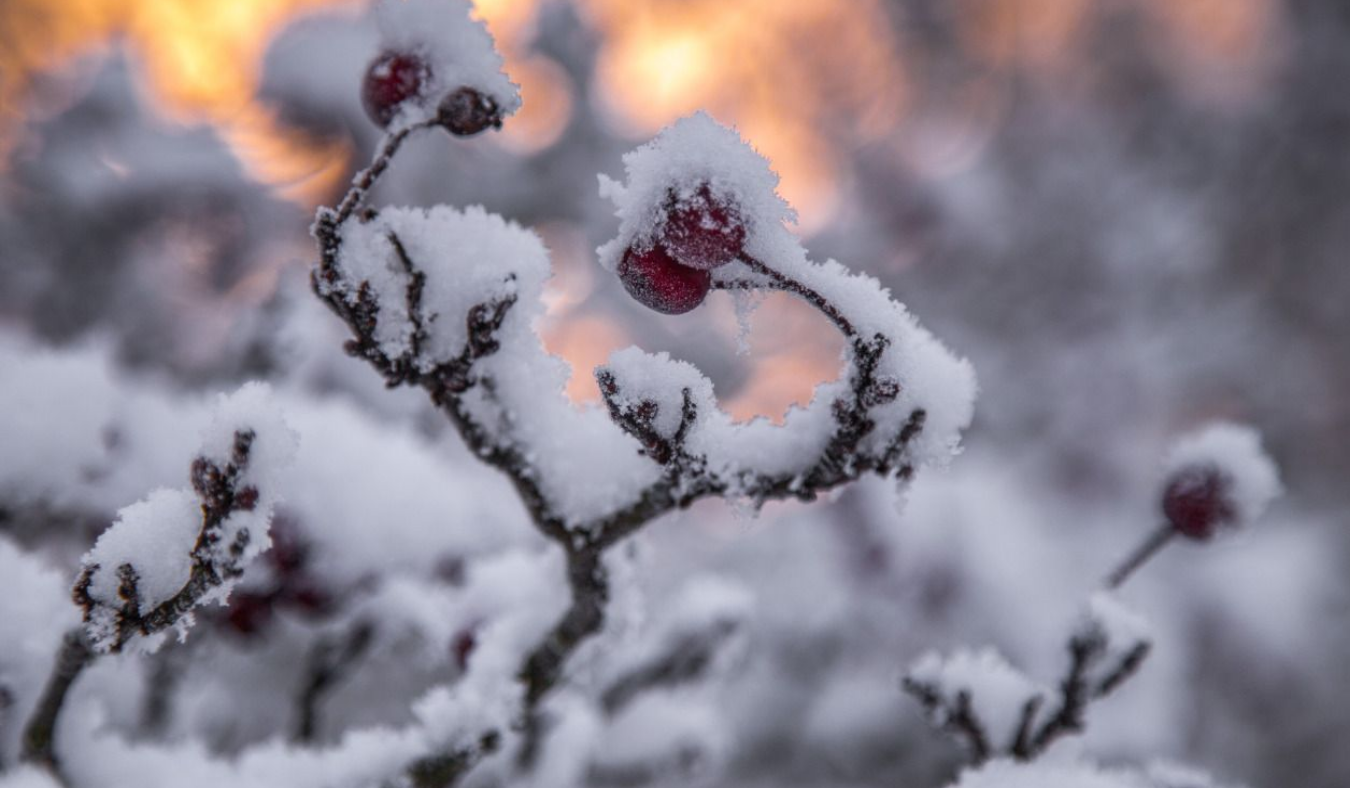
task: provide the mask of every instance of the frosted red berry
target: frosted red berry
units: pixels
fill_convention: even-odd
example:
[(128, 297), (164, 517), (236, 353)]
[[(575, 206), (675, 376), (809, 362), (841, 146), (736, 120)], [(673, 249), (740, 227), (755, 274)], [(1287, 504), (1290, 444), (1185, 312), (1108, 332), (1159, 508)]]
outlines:
[(491, 97), (469, 87), (461, 87), (445, 96), (438, 108), (437, 122), (456, 136), (471, 136), (491, 128), (500, 128), (502, 120), (497, 104)]
[(1230, 496), (1231, 482), (1219, 469), (1207, 466), (1188, 466), (1171, 475), (1164, 492), (1162, 505), (1166, 518), (1176, 531), (1189, 538), (1197, 540), (1206, 540), (1213, 536), (1219, 527), (1236, 520), (1236, 512)]
[(412, 53), (385, 52), (372, 61), (366, 72), (362, 88), (362, 102), (369, 117), (379, 126), (386, 127), (391, 123), (406, 102), (416, 98), (426, 86), (430, 76), (430, 68), (423, 58)]
[(618, 274), (627, 291), (635, 300), (656, 311), (671, 315), (685, 313), (700, 305), (711, 288), (711, 274), (707, 271), (681, 265), (659, 244), (646, 249), (631, 247), (626, 251), (618, 267)]
[(658, 240), (680, 264), (697, 269), (710, 270), (734, 261), (743, 250), (746, 237), (746, 229), (739, 208), (730, 200), (714, 194), (707, 183), (702, 183), (688, 195), (679, 195), (673, 190), (667, 194), (664, 222), (658, 231)]

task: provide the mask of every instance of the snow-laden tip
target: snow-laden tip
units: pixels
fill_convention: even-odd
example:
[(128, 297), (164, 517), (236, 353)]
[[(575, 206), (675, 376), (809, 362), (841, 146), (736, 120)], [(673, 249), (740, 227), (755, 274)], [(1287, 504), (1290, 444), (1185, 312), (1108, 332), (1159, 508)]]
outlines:
[(1225, 484), (1223, 492), (1225, 500), (1231, 507), (1235, 525), (1247, 524), (1259, 518), (1271, 502), (1283, 490), (1276, 465), (1263, 449), (1259, 432), (1248, 426), (1227, 422), (1216, 422), (1181, 437), (1173, 444), (1165, 463), (1165, 479), (1170, 480), (1192, 469), (1216, 470)]

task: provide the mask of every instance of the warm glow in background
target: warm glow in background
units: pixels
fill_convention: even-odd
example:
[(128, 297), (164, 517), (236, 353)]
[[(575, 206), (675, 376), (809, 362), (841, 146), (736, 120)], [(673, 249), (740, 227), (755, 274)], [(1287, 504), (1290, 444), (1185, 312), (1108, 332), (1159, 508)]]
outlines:
[[(999, 95), (1009, 76), (1071, 82), (1076, 69), (1093, 58), (1090, 34), (1101, 35), (1111, 8), (1134, 7), (1162, 32), (1156, 42), (1179, 84), (1199, 101), (1232, 105), (1259, 88), (1279, 48), (1279, 0), (1000, 0), (952, 0), (940, 13), (956, 15), (961, 46), (982, 66), (965, 92), (949, 97), (917, 96), (915, 75), (927, 68), (922, 48), (897, 39), (896, 8), (874, 0), (574, 0), (582, 19), (599, 34), (595, 76), (598, 111), (615, 132), (640, 141), (677, 117), (702, 108), (737, 126), (782, 175), (782, 192), (800, 213), (799, 230), (807, 235), (827, 224), (846, 200), (853, 152), (860, 148), (880, 148), (926, 177), (942, 177), (972, 163), (1003, 105)], [(5, 0), (0, 11), (0, 173), (26, 118), (59, 110), (64, 98), (42, 88), (43, 78), (120, 43), (140, 69), (150, 104), (170, 122), (214, 124), (251, 177), (307, 208), (331, 198), (354, 166), (349, 142), (317, 139), (285, 126), (256, 98), (263, 56), (272, 37), (299, 15), (336, 7), (357, 14), (361, 4), (329, 0)], [(480, 0), (477, 10), (499, 41), (511, 77), (522, 85), (525, 107), (497, 139), (523, 156), (553, 146), (580, 107), (568, 74), (559, 64), (531, 48), (535, 20), (545, 0)], [(791, 315), (791, 305), (769, 303), (774, 319), (794, 318), (784, 334), (802, 341), (755, 344), (753, 378), (727, 407), (736, 415), (777, 414), (834, 372), (838, 342), (811, 340), (822, 331), (811, 315)], [(580, 399), (596, 396), (589, 368), (629, 340), (622, 327), (596, 312), (568, 316), (592, 283), (575, 275), (554, 297), (547, 342), (579, 369), (569, 393)], [(929, 134), (917, 117), (934, 106), (964, 125)], [(718, 308), (712, 318), (735, 329), (730, 310)]]

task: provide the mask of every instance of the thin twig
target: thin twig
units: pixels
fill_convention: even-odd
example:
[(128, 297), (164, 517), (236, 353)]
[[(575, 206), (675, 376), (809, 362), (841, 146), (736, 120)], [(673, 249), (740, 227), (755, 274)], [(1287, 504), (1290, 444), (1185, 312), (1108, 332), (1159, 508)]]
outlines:
[(686, 633), (655, 659), (642, 663), (619, 677), (601, 694), (601, 708), (610, 716), (615, 715), (639, 695), (654, 688), (674, 686), (692, 681), (705, 673), (721, 646), (737, 627), (735, 621), (719, 620), (701, 631)]
[[(8, 685), (0, 684), (0, 741), (4, 741), (15, 701), (14, 696)], [(7, 764), (1, 751), (0, 754), (0, 775), (7, 769)]]
[(292, 739), (299, 743), (311, 743), (317, 735), (320, 722), (320, 707), (323, 701), (343, 679), (349, 675), (351, 669), (365, 653), (372, 642), (375, 630), (373, 623), (365, 620), (358, 620), (340, 634), (320, 636), (312, 647), (307, 661), (305, 677), (297, 701), (297, 714)]
[(55, 728), (69, 690), (95, 656), (82, 628), (76, 628), (66, 633), (46, 685), (23, 733), (21, 761), (45, 767), (64, 784), (68, 784), (63, 774), (54, 748)]
[(1169, 524), (1165, 524), (1149, 534), (1146, 538), (1107, 578), (1105, 582), (1106, 589), (1114, 590), (1122, 586), (1132, 574), (1169, 543), (1176, 534), (1176, 529)]

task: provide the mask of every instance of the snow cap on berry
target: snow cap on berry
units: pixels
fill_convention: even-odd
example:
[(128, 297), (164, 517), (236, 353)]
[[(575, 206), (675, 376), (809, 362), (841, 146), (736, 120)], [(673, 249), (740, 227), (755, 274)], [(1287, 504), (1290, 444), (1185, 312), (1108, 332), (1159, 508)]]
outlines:
[(483, 22), (471, 17), (472, 5), (464, 0), (380, 0), (374, 9), (380, 31), (382, 53), (398, 53), (416, 57), (426, 64), (426, 82), (414, 98), (405, 102), (391, 120), (390, 129), (431, 119), (439, 113), (443, 101), (463, 87), (471, 88), (494, 105), (498, 116), (504, 117), (515, 112), (520, 106), (519, 89), (503, 72), (503, 60)]
[(1259, 518), (1270, 502), (1282, 490), (1276, 466), (1262, 448), (1259, 434), (1253, 428), (1221, 421), (1184, 436), (1176, 441), (1167, 458), (1162, 502), (1165, 514), (1171, 524), (1188, 537), (1206, 539), (1220, 526), (1237, 527)]
[[(614, 272), (629, 248), (647, 248), (657, 242), (672, 212), (670, 207), (712, 205), (719, 206), (712, 222), (729, 235), (739, 236), (741, 231), (720, 226), (731, 222), (749, 238), (795, 219), (795, 213), (776, 192), (778, 178), (765, 159), (729, 127), (719, 124), (704, 112), (685, 117), (664, 129), (650, 142), (622, 157), (627, 178), (624, 184), (600, 174), (600, 193), (614, 203), (620, 223), (618, 237), (598, 249), (601, 265)], [(726, 260), (704, 263), (681, 259), (684, 266), (712, 268)]]

